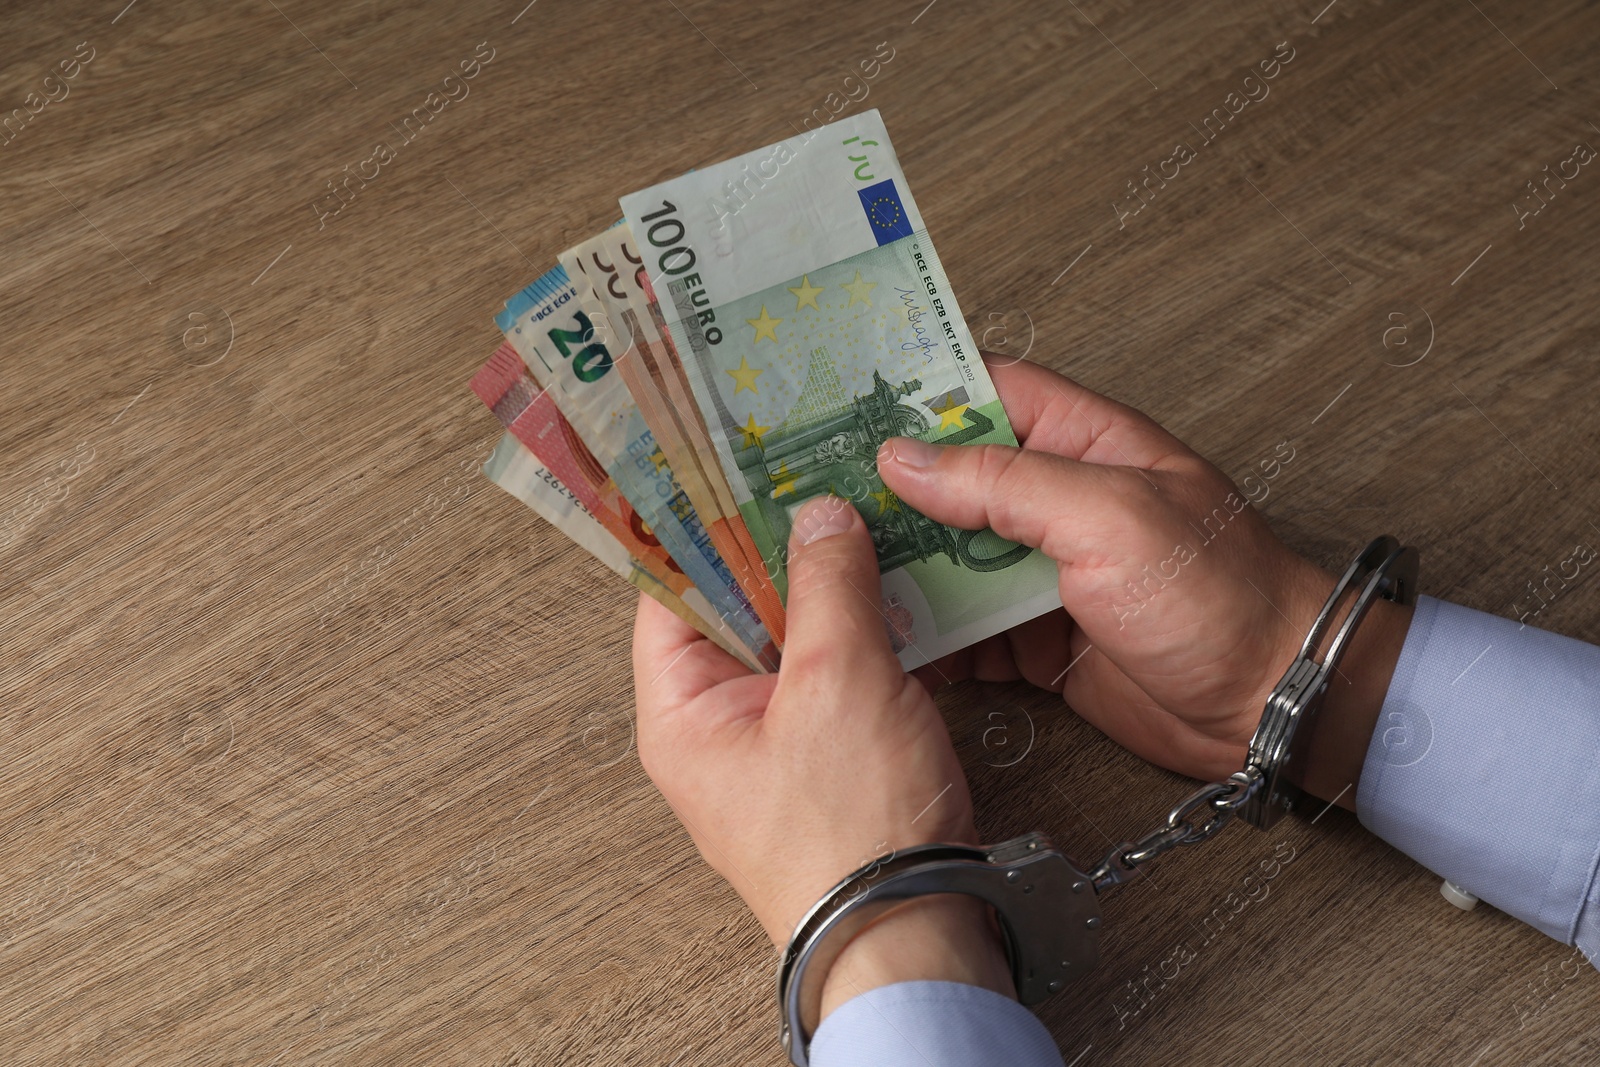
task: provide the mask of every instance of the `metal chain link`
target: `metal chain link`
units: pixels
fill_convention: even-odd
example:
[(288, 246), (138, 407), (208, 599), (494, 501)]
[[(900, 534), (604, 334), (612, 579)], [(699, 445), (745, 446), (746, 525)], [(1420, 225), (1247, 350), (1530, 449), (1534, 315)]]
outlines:
[[(1137, 841), (1120, 843), (1110, 850), (1091, 874), (1097, 892), (1132, 881), (1144, 864), (1175, 848), (1210, 839), (1236, 815), (1263, 830), (1292, 807), (1304, 790), (1287, 780), (1283, 770), (1294, 756), (1295, 742), (1306, 736), (1300, 725), (1318, 712), (1329, 676), (1375, 594), (1406, 604), (1414, 600), (1417, 575), (1417, 552), (1386, 535), (1371, 541), (1348, 565), (1307, 634), (1297, 656), (1270, 695), (1243, 768), (1224, 781), (1206, 784), (1167, 814), (1166, 823)], [(1358, 591), (1320, 662), (1315, 658), (1338, 606), (1352, 589)], [(1210, 815), (1197, 827), (1190, 817), (1207, 808)]]
[[(1169, 812), (1163, 825), (1136, 841), (1119, 843), (1110, 850), (1091, 874), (1096, 891), (1101, 892), (1132, 880), (1144, 864), (1175, 848), (1207, 840), (1223, 828), (1239, 808), (1249, 801), (1263, 780), (1263, 772), (1257, 765), (1251, 764), (1225, 781), (1206, 784)], [(1209, 810), (1209, 815), (1198, 827), (1192, 823), (1190, 817), (1203, 808)]]

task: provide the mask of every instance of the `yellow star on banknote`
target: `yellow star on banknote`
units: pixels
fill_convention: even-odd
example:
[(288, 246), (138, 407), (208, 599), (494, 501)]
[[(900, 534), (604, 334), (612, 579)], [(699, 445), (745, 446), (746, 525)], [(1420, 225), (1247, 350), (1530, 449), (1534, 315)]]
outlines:
[(841, 287), (848, 291), (851, 295), (848, 306), (854, 306), (859, 302), (871, 307), (870, 293), (877, 283), (863, 281), (859, 268), (852, 283), (841, 283)]
[(735, 393), (745, 390), (757, 393), (756, 378), (764, 372), (764, 370), (750, 367), (745, 357), (741, 355), (741, 362), (739, 368), (723, 371), (734, 378), (736, 385)]
[(808, 275), (802, 278), (802, 287), (788, 287), (789, 291), (797, 297), (796, 311), (808, 306), (820, 311), (820, 307), (817, 301), (817, 296), (825, 290), (821, 287), (811, 287)]
[(650, 454), (649, 459), (653, 464), (657, 471), (659, 471), (667, 467), (668, 461), (663, 451), (658, 447)]
[(899, 505), (898, 498), (885, 486), (878, 491), (868, 494), (878, 502), (879, 514), (885, 513), (892, 509), (897, 509)]
[(758, 425), (753, 412), (749, 417), (746, 425), (738, 428), (742, 436), (744, 447), (752, 447), (760, 445), (762, 437), (771, 427)]
[(940, 432), (950, 429), (959, 429), (964, 425), (963, 416), (970, 404), (952, 404), (937, 412), (940, 417)]
[(791, 494), (797, 491), (798, 474), (789, 472), (786, 462), (781, 464), (773, 479), (774, 485), (772, 496), (776, 498), (787, 493)]
[(744, 320), (755, 329), (755, 342), (759, 342), (764, 337), (777, 342), (776, 326), (785, 320), (770, 317), (764, 305), (762, 305), (759, 318)]

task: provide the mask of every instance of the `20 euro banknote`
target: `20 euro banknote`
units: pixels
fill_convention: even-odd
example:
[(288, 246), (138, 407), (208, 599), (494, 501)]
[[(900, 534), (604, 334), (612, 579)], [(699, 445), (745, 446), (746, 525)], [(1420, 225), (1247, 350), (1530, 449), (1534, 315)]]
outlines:
[(775, 666), (776, 650), (749, 601), (719, 553), (615, 367), (615, 358), (578, 302), (578, 291), (559, 265), (514, 296), (495, 320), (536, 382), (543, 387), (624, 498), (687, 577), (739, 639), (759, 660)]

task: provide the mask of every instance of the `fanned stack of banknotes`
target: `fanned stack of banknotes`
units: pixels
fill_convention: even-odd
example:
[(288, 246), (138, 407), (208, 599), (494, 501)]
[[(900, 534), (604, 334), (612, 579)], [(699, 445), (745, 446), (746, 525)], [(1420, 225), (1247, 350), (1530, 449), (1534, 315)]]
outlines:
[(785, 636), (786, 544), (796, 510), (808, 499), (830, 493), (853, 502), (872, 533), (883, 581), (881, 610), (893, 649), (908, 670), (1059, 606), (1056, 568), (1038, 552), (985, 532), (946, 528), (903, 504), (878, 477), (875, 454), (886, 439), (902, 435), (942, 443), (1017, 442), (936, 254), (876, 109), (621, 198), (622, 222), (561, 254), (559, 264), (510, 299), (495, 320), (507, 339), (473, 378), (470, 386), (508, 429), (483, 471), (605, 564), (755, 670), (776, 670)]

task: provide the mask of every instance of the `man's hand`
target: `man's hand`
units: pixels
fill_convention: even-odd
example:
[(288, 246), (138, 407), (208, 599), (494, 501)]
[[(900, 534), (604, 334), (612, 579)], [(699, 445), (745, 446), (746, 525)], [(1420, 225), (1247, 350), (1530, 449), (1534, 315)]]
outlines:
[[(926, 689), (904, 671), (891, 650), (882, 614), (878, 565), (864, 522), (848, 502), (820, 497), (798, 511), (790, 546), (786, 645), (777, 675), (755, 675), (650, 598), (640, 600), (634, 640), (640, 759), (708, 862), (738, 890), (775, 944), (784, 945), (804, 912), (847, 874), (885, 852), (928, 842), (977, 843), (969, 790), (945, 725)], [(859, 934), (832, 969), (824, 994), (824, 1012), (875, 985), (919, 977), (964, 981), (1014, 995), (1005, 958), (985, 906), (967, 898), (935, 897), (912, 901)]]
[[(918, 671), (926, 681), (973, 676), (990, 680), (1021, 677), (1061, 693), (1077, 712), (1113, 739), (1147, 760), (1196, 778), (1220, 778), (1239, 768), (1272, 688), (1290, 664), (1335, 579), (1285, 546), (1224, 474), (1147, 417), (1034, 364), (992, 360), (989, 370), (1022, 446), (939, 447), (903, 437), (889, 440), (878, 455), (883, 481), (910, 506), (943, 523), (972, 530), (989, 526), (1006, 538), (1041, 549), (1058, 563), (1064, 612), (1041, 618)], [(1378, 600), (1331, 687), (1308, 767), (1294, 768), (1306, 789), (1329, 800), (1355, 782), (1409, 621), (1409, 609)], [(1340, 802), (1353, 808), (1355, 791), (1347, 788)]]

